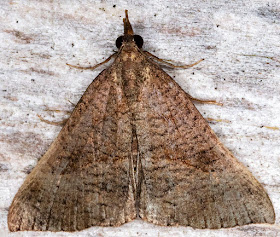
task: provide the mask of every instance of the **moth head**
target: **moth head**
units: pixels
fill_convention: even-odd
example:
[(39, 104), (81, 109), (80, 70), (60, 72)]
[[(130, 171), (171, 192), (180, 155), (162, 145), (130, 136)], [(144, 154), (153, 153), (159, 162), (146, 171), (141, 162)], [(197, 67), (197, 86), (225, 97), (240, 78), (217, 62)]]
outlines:
[(122, 46), (123, 42), (129, 42), (134, 41), (138, 47), (138, 48), (142, 48), (143, 44), (143, 38), (139, 35), (134, 35), (134, 33), (131, 25), (128, 18), (128, 12), (126, 9), (125, 12), (126, 17), (124, 19), (123, 17), (124, 27), (124, 35), (117, 38), (116, 43), (117, 48), (119, 48)]

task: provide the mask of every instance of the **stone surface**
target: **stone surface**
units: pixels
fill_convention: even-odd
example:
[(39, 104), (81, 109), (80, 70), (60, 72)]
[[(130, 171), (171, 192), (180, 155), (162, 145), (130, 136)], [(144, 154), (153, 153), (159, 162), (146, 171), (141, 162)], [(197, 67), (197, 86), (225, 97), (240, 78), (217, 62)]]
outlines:
[(8, 233), (6, 219), (9, 205), (26, 176), (44, 153), (62, 128), (42, 122), (37, 115), (49, 120), (58, 121), (68, 117), (71, 110), (89, 84), (106, 65), (92, 72), (71, 69), (64, 64), (94, 65), (111, 55), (115, 49), (115, 40), (123, 31), (122, 19), (125, 8), (129, 10), (130, 18), (135, 32), (144, 38), (144, 49), (164, 59), (171, 59), (178, 63), (190, 63), (205, 57), (204, 62), (191, 69), (165, 69), (188, 93), (197, 98), (216, 100), (223, 103), (223, 107), (196, 103), (197, 107), (221, 140), (264, 186), (273, 203), (276, 214), (276, 225), (252, 225), (230, 229), (212, 230), (195, 230), (189, 227), (160, 227), (137, 220), (117, 228), (107, 228), (93, 227), (87, 230), (75, 233), (75, 236), (168, 236), (280, 236), (280, 176), (279, 121), (280, 91), (279, 8), (279, 1), (256, 1), (244, 2), (240, 0), (232, 2), (217, 1), (213, 3), (202, 1), (168, 1), (139, 2), (108, 1), (102, 2), (82, 1), (64, 1), (58, 3), (31, 1), (4, 1), (0, 3), (0, 33), (1, 37), (0, 54), (0, 111), (0, 236), (70, 236), (70, 233), (40, 233), (30, 232)]

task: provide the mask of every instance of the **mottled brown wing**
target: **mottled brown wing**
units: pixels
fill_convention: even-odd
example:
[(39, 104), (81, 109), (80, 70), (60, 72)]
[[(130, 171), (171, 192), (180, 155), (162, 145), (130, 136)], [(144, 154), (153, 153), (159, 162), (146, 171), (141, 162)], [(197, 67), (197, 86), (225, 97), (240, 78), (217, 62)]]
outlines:
[(274, 223), (275, 217), (273, 207), (269, 198), (262, 186), (244, 166), (223, 146), (209, 126), (192, 103), (187, 94), (163, 71), (156, 65), (149, 63), (144, 73), (145, 81), (139, 97), (140, 105), (137, 123), (137, 134), (139, 146), (139, 150), (143, 171), (143, 181), (141, 186), (140, 209), (140, 217), (152, 223), (163, 225), (178, 225), (191, 226), (197, 228), (213, 228), (230, 227), (252, 223)]
[(101, 73), (90, 85), (77, 105), (71, 116), (49, 149), (29, 175), (15, 197), (10, 208), (8, 218), (8, 226), (11, 231), (30, 230), (69, 231), (81, 230), (94, 225), (103, 226), (116, 226), (136, 218), (135, 204), (129, 172), (129, 160), (131, 148), (131, 132), (130, 115), (122, 91), (114, 80), (113, 75), (110, 68)]

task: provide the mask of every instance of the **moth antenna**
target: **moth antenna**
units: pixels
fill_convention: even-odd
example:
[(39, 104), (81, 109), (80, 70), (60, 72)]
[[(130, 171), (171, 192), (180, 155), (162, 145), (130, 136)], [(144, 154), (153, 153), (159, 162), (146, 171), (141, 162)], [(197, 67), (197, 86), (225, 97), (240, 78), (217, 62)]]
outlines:
[(123, 18), (124, 26), (124, 35), (134, 35), (134, 33), (131, 25), (129, 21), (128, 14), (128, 10), (125, 10), (125, 18)]

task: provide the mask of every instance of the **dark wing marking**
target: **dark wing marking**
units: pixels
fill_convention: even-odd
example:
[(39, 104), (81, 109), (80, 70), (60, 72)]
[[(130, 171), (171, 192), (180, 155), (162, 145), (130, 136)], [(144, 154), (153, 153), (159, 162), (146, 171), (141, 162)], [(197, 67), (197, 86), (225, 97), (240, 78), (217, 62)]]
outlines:
[(143, 169), (143, 180), (141, 188), (140, 205), (140, 216), (147, 221), (162, 225), (183, 225), (198, 228), (213, 228), (230, 227), (252, 223), (274, 223), (275, 217), (273, 207), (269, 198), (262, 186), (244, 166), (223, 146), (209, 126), (192, 103), (187, 94), (163, 71), (157, 66), (152, 63), (148, 63), (143, 74), (146, 79), (139, 95), (139, 116), (146, 119), (139, 119), (137, 125), (137, 134), (139, 146), (139, 153)]
[(29, 175), (15, 197), (10, 208), (8, 218), (8, 226), (11, 231), (30, 230), (71, 231), (81, 230), (94, 225), (105, 226), (117, 226), (136, 218), (134, 195), (132, 189), (129, 171), (129, 162), (131, 150), (131, 127), (129, 111), (119, 85), (115, 83), (114, 74), (109, 68), (98, 76), (87, 89), (67, 122), (49, 149)]

